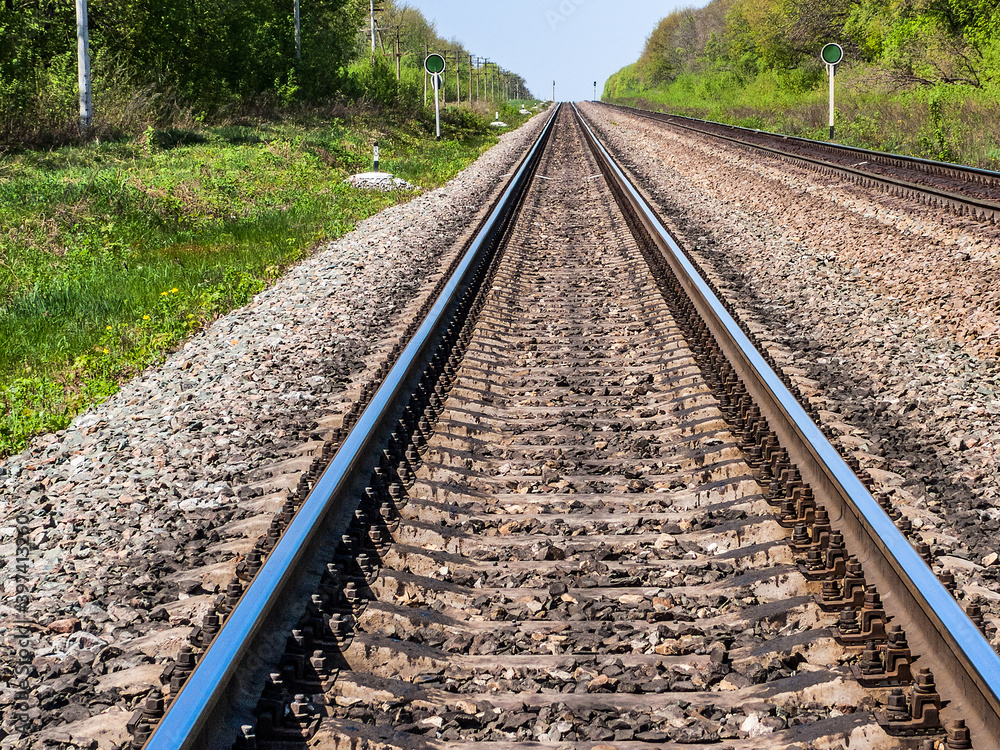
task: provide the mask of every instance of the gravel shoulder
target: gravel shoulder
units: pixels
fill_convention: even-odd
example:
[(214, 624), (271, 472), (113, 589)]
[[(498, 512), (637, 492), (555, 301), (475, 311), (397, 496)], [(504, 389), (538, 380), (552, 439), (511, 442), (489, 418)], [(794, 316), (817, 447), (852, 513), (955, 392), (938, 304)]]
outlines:
[[(138, 700), (159, 678), (271, 520), (378, 364), (388, 357), (399, 335), (543, 126), (545, 112), (512, 133), (446, 186), (370, 218), (346, 237), (321, 249), (247, 306), (220, 319), (158, 367), (133, 380), (115, 396), (74, 421), (68, 429), (36, 439), (27, 450), (0, 463), (0, 559), (5, 597), (0, 607), (1, 747), (117, 747), (127, 740), (124, 724)], [(29, 695), (17, 713), (14, 675), (20, 672)]]
[(1000, 327), (1000, 229), (879, 193), (872, 193), (776, 160), (722, 147), (704, 137), (676, 131), (619, 111), (585, 103), (580, 107), (612, 150), (637, 179), (681, 243), (709, 272), (776, 358), (837, 434), (841, 452), (853, 453), (876, 482), (877, 492), (888, 495), (938, 555), (934, 567), (954, 573), (962, 601), (981, 600), (988, 620), (1000, 625), (1000, 565), (996, 538), (1000, 525), (1000, 370), (997, 365)]

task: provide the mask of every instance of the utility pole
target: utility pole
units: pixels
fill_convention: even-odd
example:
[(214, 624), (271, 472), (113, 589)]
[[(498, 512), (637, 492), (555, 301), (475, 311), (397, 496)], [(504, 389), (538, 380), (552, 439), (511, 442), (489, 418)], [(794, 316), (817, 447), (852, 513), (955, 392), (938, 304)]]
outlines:
[(473, 65), (473, 57), (470, 52), (469, 59), (469, 104), (471, 109), (473, 101), (472, 96), (472, 87)]
[[(424, 107), (427, 107), (428, 101), (428, 74), (425, 68), (424, 73)], [(428, 44), (425, 42), (425, 47), (424, 60), (426, 60), (428, 56), (429, 52)]]
[(373, 65), (376, 48), (375, 31), (375, 8), (374, 6), (375, 0), (370, 0), (370, 23), (371, 45), (371, 57)]
[(400, 33), (399, 28), (397, 25), (395, 39), (395, 50), (396, 64), (397, 82), (401, 81), (401, 59), (402, 55), (400, 45)]
[(89, 44), (89, 33), (87, 0), (76, 0), (77, 33), (78, 41), (78, 76), (81, 130), (84, 134), (91, 128), (93, 116), (93, 100)]
[(556, 80), (553, 81), (552, 98), (552, 102), (555, 103)]
[(456, 50), (456, 91), (457, 103), (460, 108), (461, 105), (461, 75), (460, 71), (461, 57), (461, 53)]
[(300, 12), (300, 0), (294, 0), (293, 14), (294, 22), (294, 34), (296, 57), (297, 60), (301, 60), (301, 35)]

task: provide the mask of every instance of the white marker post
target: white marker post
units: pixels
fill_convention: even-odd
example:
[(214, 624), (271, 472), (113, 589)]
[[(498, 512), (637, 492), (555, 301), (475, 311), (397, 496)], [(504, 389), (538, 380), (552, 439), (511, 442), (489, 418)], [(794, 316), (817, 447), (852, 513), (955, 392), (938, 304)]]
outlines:
[(830, 140), (834, 140), (835, 124), (835, 77), (837, 65), (843, 60), (843, 49), (837, 44), (831, 43), (824, 46), (821, 52), (821, 57), (827, 66), (829, 77), (829, 126)]
[(293, 9), (294, 29), (294, 35), (296, 59), (301, 61), (301, 30), (300, 7), (300, 0), (295, 0)]
[(595, 81), (594, 84), (594, 100), (596, 103), (597, 99), (597, 81)]
[(76, 0), (77, 31), (78, 43), (78, 69), (79, 103), (81, 130), (85, 135), (92, 125), (93, 109), (93, 102), (91, 68), (89, 48), (89, 30), (87, 0)]
[(427, 56), (425, 60), (425, 69), (431, 76), (433, 83), (435, 98), (436, 128), (436, 140), (441, 140), (440, 117), (440, 101), (439, 90), (441, 86), (441, 75), (444, 71), (446, 67), (446, 60), (440, 55), (435, 53)]
[(380, 160), (380, 151), (379, 146), (376, 140), (373, 147), (373, 154), (374, 172), (379, 172)]

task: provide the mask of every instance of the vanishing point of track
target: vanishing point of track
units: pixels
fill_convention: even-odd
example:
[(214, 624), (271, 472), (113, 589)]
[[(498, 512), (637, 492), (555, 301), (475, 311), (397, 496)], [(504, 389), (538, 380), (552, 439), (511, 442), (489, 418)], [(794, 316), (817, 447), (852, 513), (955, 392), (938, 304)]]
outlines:
[(831, 746), (900, 747), (995, 748), (1000, 737), (1000, 660), (989, 644), (894, 521), (899, 514), (875, 501), (745, 331), (572, 109), (559, 107), (478, 234), (411, 329), (414, 337), (352, 412), (216, 607), (165, 677), (167, 697), (152, 693), (132, 721), (133, 747), (378, 748), (547, 745), (626, 748), (716, 745), (734, 748)]

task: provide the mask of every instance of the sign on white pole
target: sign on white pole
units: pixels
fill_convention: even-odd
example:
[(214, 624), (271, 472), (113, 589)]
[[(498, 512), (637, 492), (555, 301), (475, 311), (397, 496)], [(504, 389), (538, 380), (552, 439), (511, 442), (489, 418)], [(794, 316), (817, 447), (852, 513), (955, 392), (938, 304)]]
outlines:
[(834, 140), (835, 124), (835, 82), (836, 68), (843, 58), (843, 50), (838, 44), (830, 43), (823, 47), (821, 53), (821, 57), (827, 66), (829, 77), (829, 125), (830, 139)]
[(442, 79), (441, 75), (444, 71), (446, 67), (446, 61), (440, 54), (429, 54), (425, 60), (425, 69), (431, 76), (433, 83), (435, 99), (436, 139), (441, 140), (440, 117), (440, 97), (439, 93), (442, 83)]

